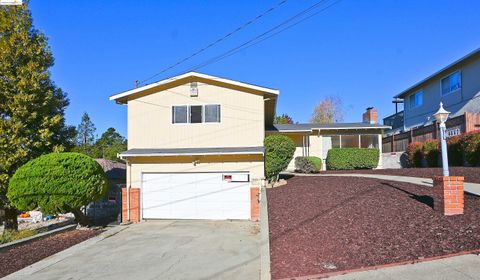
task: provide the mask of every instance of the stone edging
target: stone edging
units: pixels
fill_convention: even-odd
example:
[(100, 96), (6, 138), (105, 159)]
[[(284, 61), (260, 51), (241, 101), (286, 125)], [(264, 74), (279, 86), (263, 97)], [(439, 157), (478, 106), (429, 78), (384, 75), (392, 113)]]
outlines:
[(260, 261), (261, 265), (260, 278), (262, 280), (271, 280), (270, 265), (270, 256), (269, 235), (268, 216), (267, 199), (265, 186), (261, 188), (260, 215), (260, 234), (261, 232), (260, 240), (261, 244), (260, 245), (261, 257)]
[(0, 245), (0, 252), (16, 246), (36, 240), (42, 238), (55, 234), (60, 233), (66, 231), (75, 229), (77, 225), (75, 224), (71, 224), (65, 226), (48, 231), (44, 232), (28, 237), (25, 238)]

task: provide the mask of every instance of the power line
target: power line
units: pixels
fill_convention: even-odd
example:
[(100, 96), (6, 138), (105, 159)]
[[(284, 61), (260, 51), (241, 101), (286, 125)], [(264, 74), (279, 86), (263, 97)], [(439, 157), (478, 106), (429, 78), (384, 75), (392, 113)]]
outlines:
[[(328, 0), (321, 0), (315, 4), (295, 15), (285, 21), (263, 33), (232, 49), (218, 56), (212, 58), (198, 65), (181, 73), (183, 73), (196, 70), (217, 62), (248, 48), (264, 41), (286, 30), (291, 28), (312, 17), (317, 15), (342, 1), (343, 0), (337, 0), (322, 9), (287, 26), (275, 32), (276, 30), (299, 17), (300, 17), (307, 13), (311, 10), (316, 8), (319, 5)], [(273, 32), (273, 34), (269, 34)]]
[(196, 56), (201, 53), (214, 46), (231, 36), (252, 24), (259, 20), (261, 18), (270, 13), (287, 2), (289, 0), (283, 0), (274, 6), (268, 9), (254, 18), (248, 21), (222, 37), (214, 41), (190, 55), (165, 68), (159, 72), (141, 81), (138, 85), (143, 84), (147, 81), (185, 62)]

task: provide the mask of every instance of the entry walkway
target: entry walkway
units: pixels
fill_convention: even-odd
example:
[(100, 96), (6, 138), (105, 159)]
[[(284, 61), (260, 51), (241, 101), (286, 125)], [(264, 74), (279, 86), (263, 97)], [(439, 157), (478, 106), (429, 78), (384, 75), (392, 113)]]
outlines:
[[(433, 183), (433, 180), (428, 178), (411, 177), (405, 176), (400, 176), (377, 174), (372, 174), (350, 173), (344, 173), (322, 174), (306, 174), (292, 173), (292, 175), (299, 176), (331, 176), (354, 177), (359, 177), (379, 179), (386, 180), (410, 183), (432, 187)], [(480, 196), (480, 184), (475, 183), (471, 183), (465, 182), (464, 187), (465, 192)]]

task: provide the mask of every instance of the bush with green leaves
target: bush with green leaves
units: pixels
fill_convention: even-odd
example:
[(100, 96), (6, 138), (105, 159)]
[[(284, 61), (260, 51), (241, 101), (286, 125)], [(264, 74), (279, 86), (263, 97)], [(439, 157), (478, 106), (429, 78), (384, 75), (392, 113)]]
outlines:
[(292, 139), (287, 136), (283, 135), (271, 135), (266, 137), (264, 141), (265, 151), (265, 163), (266, 177), (270, 180), (275, 180), (280, 172), (284, 170), (292, 159), (295, 151), (295, 144)]
[(439, 161), (438, 161), (440, 153), (439, 146), (439, 141), (435, 139), (434, 139), (426, 141), (423, 145), (423, 155), (426, 161), (428, 167), (438, 167), (439, 165)]
[(471, 166), (478, 166), (480, 163), (480, 134), (477, 130), (476, 132), (470, 133), (464, 135), (462, 143), (463, 153), (465, 157), (466, 162)]
[(322, 167), (322, 161), (320, 158), (312, 156), (305, 157), (301, 156), (295, 158), (295, 170), (296, 172), (305, 173), (316, 173), (320, 171)]
[(407, 147), (406, 151), (408, 159), (408, 163), (409, 167), (422, 167), (423, 155), (423, 151), (422, 153), (423, 147), (423, 143), (421, 142), (411, 142)]
[(364, 169), (372, 169), (377, 167), (378, 165), (380, 154), (379, 149), (363, 148), (333, 148), (328, 151), (327, 158), (327, 169), (334, 170), (341, 170)]
[(28, 162), (17, 170), (10, 181), (7, 195), (12, 204), (20, 210), (30, 210), (38, 208), (45, 214), (55, 214), (71, 212), (75, 215), (76, 220), (82, 225), (88, 225), (89, 222), (80, 209), (83, 206), (104, 196), (108, 190), (108, 184), (106, 176), (101, 166), (94, 160), (86, 155), (78, 153), (51, 153), (39, 157)]
[(463, 140), (463, 136), (457, 135), (459, 136), (455, 136), (447, 138), (447, 150), (449, 165), (452, 166), (463, 166), (464, 164), (464, 157), (462, 144)]

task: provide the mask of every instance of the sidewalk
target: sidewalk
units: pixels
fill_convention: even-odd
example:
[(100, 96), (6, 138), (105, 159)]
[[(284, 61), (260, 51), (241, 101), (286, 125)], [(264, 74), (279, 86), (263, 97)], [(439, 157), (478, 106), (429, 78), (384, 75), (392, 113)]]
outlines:
[(397, 280), (429, 280), (448, 279), (463, 280), (480, 279), (480, 256), (472, 254), (454, 257), (437, 260), (404, 265), (362, 272), (358, 272), (339, 276), (330, 277), (327, 279), (338, 280), (372, 280), (376, 279)]
[[(426, 178), (413, 177), (403, 176), (383, 175), (377, 174), (366, 174), (352, 173), (330, 174), (310, 174), (292, 173), (292, 175), (299, 176), (327, 176), (329, 177), (333, 176), (354, 177), (359, 177), (379, 179), (386, 180), (411, 183), (421, 185), (432, 187), (433, 183), (432, 179)], [(464, 182), (464, 191), (475, 195), (480, 196), (480, 184)]]

